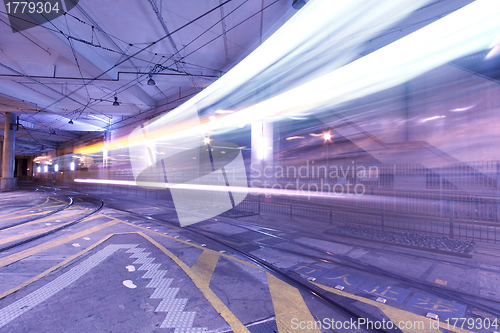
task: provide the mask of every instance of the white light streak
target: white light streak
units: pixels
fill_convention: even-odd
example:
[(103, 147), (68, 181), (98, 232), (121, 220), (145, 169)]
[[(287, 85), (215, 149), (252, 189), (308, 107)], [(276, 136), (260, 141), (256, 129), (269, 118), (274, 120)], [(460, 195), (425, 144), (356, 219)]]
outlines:
[(461, 108), (457, 108), (449, 111), (454, 112), (461, 112), (469, 110), (476, 106), (477, 105), (472, 105), (467, 107)]
[(427, 118), (422, 121), (423, 122), (425, 122), (441, 118), (443, 118), (446, 116), (436, 116), (428, 118)]
[[(243, 123), (252, 123), (268, 118), (285, 116), (305, 112), (314, 113), (351, 100), (375, 93), (403, 83), (434, 68), (466, 55), (486, 49), (500, 29), (500, 7), (497, 0), (478, 0), (411, 34), (370, 54), (332, 72), (284, 93), (224, 117), (215, 122), (208, 122), (201, 125), (185, 129), (164, 137), (156, 138), (155, 140), (173, 140), (192, 137), (211, 131), (221, 131), (235, 127)], [(221, 87), (218, 80), (186, 104), (191, 105), (214, 89)], [(160, 128), (163, 121), (167, 127), (168, 115), (179, 113), (184, 107), (168, 114), (156, 125)], [(249, 63), (246, 58), (241, 64)]]

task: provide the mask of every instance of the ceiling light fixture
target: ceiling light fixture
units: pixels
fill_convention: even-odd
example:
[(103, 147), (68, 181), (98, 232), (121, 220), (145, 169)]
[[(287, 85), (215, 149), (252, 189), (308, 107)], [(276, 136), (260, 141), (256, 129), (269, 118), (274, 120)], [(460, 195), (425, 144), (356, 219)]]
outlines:
[(147, 81), (147, 85), (151, 86), (155, 85), (155, 82), (152, 77), (153, 76), (152, 73), (149, 73), (149, 80)]
[(68, 124), (74, 124), (74, 123), (71, 118), (68, 122)]
[(304, 0), (293, 0), (292, 5), (293, 8), (297, 10), (301, 9), (306, 3), (306, 1)]
[(120, 104), (118, 101), (118, 99), (116, 95), (114, 98), (113, 106), (119, 106)]

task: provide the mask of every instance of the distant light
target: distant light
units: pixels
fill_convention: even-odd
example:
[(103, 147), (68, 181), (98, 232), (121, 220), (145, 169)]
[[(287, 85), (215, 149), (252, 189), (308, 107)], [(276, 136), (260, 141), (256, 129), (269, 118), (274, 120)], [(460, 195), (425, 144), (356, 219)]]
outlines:
[(72, 162), (70, 164), (70, 170), (73, 171), (75, 170), (75, 164), (76, 163)]
[(118, 99), (116, 95), (114, 98), (113, 106), (119, 106), (120, 104), (118, 101)]
[(58, 164), (55, 164), (54, 167), (54, 171), (57, 172), (59, 171), (59, 167)]
[(332, 137), (330, 133), (325, 133), (323, 136), (323, 137), (325, 141), (329, 141), (331, 138)]
[(48, 172), (48, 165), (45, 165), (44, 168), (44, 172)]
[(218, 119), (214, 116), (211, 116), (209, 117), (210, 121), (214, 121)]
[(217, 114), (225, 114), (234, 113), (234, 111), (230, 110), (218, 110), (214, 112)]
[(40, 173), (41, 172), (41, 168), (39, 165), (37, 168), (37, 172)]
[(204, 141), (205, 144), (209, 144), (211, 141), (212, 140), (208, 137), (206, 137), (205, 136)]
[(149, 80), (147, 81), (147, 85), (152, 86), (156, 85), (155, 84), (155, 82), (152, 77), (153, 76), (150, 72), (149, 76)]
[(444, 116), (436, 116), (428, 118), (427, 118), (422, 121), (424, 122), (437, 119), (446, 117)]

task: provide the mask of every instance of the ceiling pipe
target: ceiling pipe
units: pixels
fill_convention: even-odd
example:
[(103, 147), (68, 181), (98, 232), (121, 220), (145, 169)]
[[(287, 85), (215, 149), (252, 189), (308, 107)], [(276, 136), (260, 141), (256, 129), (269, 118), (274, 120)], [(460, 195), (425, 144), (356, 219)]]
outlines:
[[(37, 79), (44, 79), (67, 80), (80, 80), (78, 81), (86, 80), (101, 81), (114, 82), (118, 82), (120, 79), (120, 74), (148, 75), (149, 75), (149, 72), (130, 72), (118, 72), (118, 76), (117, 79), (106, 79), (102, 78), (96, 79), (92, 78), (72, 77), (65, 77), (43, 76), (37, 76), (33, 75), (29, 76), (30, 78)], [(218, 79), (220, 76), (210, 75), (195, 74), (183, 73), (154, 73), (155, 76), (191, 76), (205, 78), (214, 78)], [(0, 74), (0, 77), (29, 77), (27, 75), (17, 74)]]

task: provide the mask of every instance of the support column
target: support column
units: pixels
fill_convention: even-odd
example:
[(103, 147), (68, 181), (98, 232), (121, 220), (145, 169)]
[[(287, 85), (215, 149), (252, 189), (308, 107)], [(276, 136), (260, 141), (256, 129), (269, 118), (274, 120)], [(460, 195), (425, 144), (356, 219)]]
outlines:
[(16, 185), (16, 180), (14, 177), (15, 153), (15, 130), (14, 125), (16, 122), (14, 113), (10, 113), (6, 112), (5, 115), (5, 122), (4, 135), (2, 163), (2, 177), (0, 183), (0, 190), (2, 191), (15, 189)]
[[(0, 180), (2, 177), (2, 173), (3, 157), (3, 142), (4, 141), (0, 141)], [(2, 139), (3, 140), (3, 136)]]

